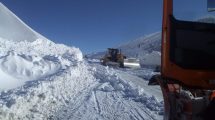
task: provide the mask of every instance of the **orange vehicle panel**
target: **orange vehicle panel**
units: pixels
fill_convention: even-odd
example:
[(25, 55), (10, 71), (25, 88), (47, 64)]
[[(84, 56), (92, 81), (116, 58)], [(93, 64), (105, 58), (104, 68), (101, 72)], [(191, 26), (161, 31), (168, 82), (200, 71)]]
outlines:
[(178, 66), (170, 61), (170, 33), (171, 29), (170, 22), (170, 18), (169, 20), (170, 15), (173, 15), (173, 0), (164, 0), (163, 2), (164, 6), (163, 9), (163, 14), (162, 33), (162, 48), (161, 53), (162, 51), (161, 60), (161, 73), (162, 77), (169, 79), (177, 80), (178, 82), (183, 83), (183, 85), (190, 87), (194, 87), (206, 89), (214, 89), (215, 87), (215, 71), (211, 71), (195, 70), (185, 69)]

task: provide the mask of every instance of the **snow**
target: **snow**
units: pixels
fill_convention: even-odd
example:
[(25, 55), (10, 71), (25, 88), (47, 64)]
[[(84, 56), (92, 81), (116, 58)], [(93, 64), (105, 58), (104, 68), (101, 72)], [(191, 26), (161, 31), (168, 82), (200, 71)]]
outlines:
[(147, 65), (156, 66), (160, 66), (161, 64), (161, 53), (157, 51), (153, 51), (153, 52), (146, 54), (143, 56), (141, 56), (142, 64), (142, 65), (147, 66)]
[[(9, 51), (6, 56), (2, 56), (0, 59), (0, 70), (4, 77), (0, 77), (0, 82), (2, 83), (0, 88), (6, 89), (10, 89), (21, 85), (22, 83), (23, 85), (25, 81), (30, 80), (34, 80), (39, 79), (42, 77), (50, 75), (56, 73), (61, 67), (61, 65), (37, 56), (31, 56), (21, 55), (17, 54), (14, 52)], [(4, 81), (7, 81), (6, 85), (5, 83), (4, 85)], [(15, 86), (14, 82), (15, 83), (19, 83)], [(12, 79), (12, 81), (10, 81), (10, 76)], [(12, 86), (9, 85), (11, 84)]]
[[(6, 51), (13, 51), (22, 54), (29, 55), (33, 55), (37, 56), (41, 55), (42, 57), (49, 56), (58, 57), (56, 56), (63, 57), (61, 56), (66, 57), (69, 59), (73, 59), (78, 61), (82, 61), (83, 59), (83, 55), (79, 48), (72, 47), (72, 48), (62, 44), (56, 44), (50, 40), (38, 39), (33, 42), (23, 41), (19, 42), (9, 41), (6, 39), (4, 39), (0, 38), (0, 55), (6, 55), (4, 54), (8, 52)], [(20, 47), (21, 46), (23, 47)]]
[(43, 39), (47, 39), (29, 27), (13, 13), (6, 7), (1, 3), (0, 4), (0, 27), (0, 36), (5, 39), (13, 41), (22, 41), (24, 40), (33, 41), (40, 38)]
[(131, 41), (129, 41), (118, 46), (118, 48), (122, 50), (122, 53), (126, 55), (128, 57), (135, 57), (140, 59), (140, 62), (141, 66), (155, 66), (160, 65), (161, 57), (160, 53), (161, 45), (161, 33), (159, 32), (155, 32), (157, 33), (150, 34), (139, 38)]
[[(115, 69), (99, 65), (99, 60), (95, 59), (84, 59), (81, 51), (77, 48), (55, 43), (38, 34), (25, 24), (2, 4), (0, 4), (0, 17), (5, 23), (4, 25), (0, 23), (0, 28), (2, 27), (6, 30), (0, 29), (0, 113), (0, 119), (5, 120), (38, 120), (51, 119), (72, 120), (77, 119), (86, 120), (90, 120), (94, 119), (103, 120), (117, 119), (121, 120), (128, 119), (142, 119), (153, 120), (162, 119), (163, 111), (163, 102), (160, 88), (147, 86), (147, 81), (154, 73), (152, 69), (139, 69), (135, 70), (127, 69)], [(16, 34), (9, 35), (8, 29), (10, 31), (13, 27)]]
[[(24, 85), (15, 89), (1, 92), (0, 98), (0, 119), (66, 119), (83, 119), (81, 120), (96, 119), (106, 120), (113, 119), (161, 119), (163, 111), (163, 103), (161, 97), (160, 90), (155, 91), (154, 88), (148, 89), (150, 88), (143, 79), (120, 70), (116, 70), (112, 68), (106, 67), (97, 64), (92, 64), (82, 61), (63, 70), (61, 70), (56, 74), (34, 81), (29, 81)], [(154, 90), (154, 94), (151, 94), (150, 90)]]
[[(121, 71), (116, 70), (112, 68), (106, 67), (96, 64), (91, 66), (91, 68), (97, 81), (96, 87), (89, 92), (86, 98), (82, 103), (76, 110), (75, 112), (73, 111), (66, 117), (58, 118), (59, 119), (67, 118), (68, 119), (81, 119), (85, 120), (90, 119), (100, 119), (102, 120), (117, 119), (121, 120), (126, 119), (145, 119), (149, 120), (154, 119), (160, 119), (163, 117), (159, 115), (163, 113), (163, 103), (152, 95), (147, 95), (145, 92), (145, 88), (137, 84), (133, 84), (132, 79), (136, 77), (127, 74)], [(140, 82), (144, 80), (142, 80), (142, 78)], [(160, 94), (159, 92), (156, 94)]]

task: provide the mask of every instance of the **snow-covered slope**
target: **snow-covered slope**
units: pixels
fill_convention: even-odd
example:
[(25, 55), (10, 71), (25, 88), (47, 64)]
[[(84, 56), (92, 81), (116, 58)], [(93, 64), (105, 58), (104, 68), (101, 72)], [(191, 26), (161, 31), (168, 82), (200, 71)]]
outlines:
[(159, 32), (157, 32), (143, 37), (141, 37), (135, 40), (130, 41), (119, 46), (118, 48), (121, 49), (124, 54), (129, 57), (134, 57), (139, 58), (142, 66), (153, 66), (160, 65), (160, 60), (161, 40), (161, 33)]
[(129, 55), (131, 56), (134, 55), (138, 54), (142, 54), (142, 52), (150, 53), (154, 51), (160, 51), (161, 49), (161, 33), (159, 32), (155, 32), (157, 33), (153, 33), (139, 38), (128, 42), (120, 45), (119, 46), (118, 48), (122, 49), (125, 52)]
[(0, 2), (0, 33), (0, 37), (8, 40), (17, 41), (21, 41), (25, 40), (29, 41), (33, 41), (40, 38), (41, 39), (47, 39), (29, 27), (13, 13), (6, 7)]

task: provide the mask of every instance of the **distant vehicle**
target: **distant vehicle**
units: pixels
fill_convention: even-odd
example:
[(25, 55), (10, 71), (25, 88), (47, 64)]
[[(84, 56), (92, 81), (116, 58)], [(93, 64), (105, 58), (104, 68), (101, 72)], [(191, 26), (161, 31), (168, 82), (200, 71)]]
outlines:
[(140, 68), (140, 63), (138, 59), (134, 58), (130, 58), (126, 59), (126, 56), (123, 55), (121, 51), (121, 50), (113, 48), (108, 48), (108, 51), (103, 58), (100, 59), (102, 65), (109, 66), (118, 67), (125, 68), (123, 67), (134, 68)]
[(101, 64), (107, 66), (123, 67), (124, 67), (124, 59), (127, 57), (125, 56), (121, 53), (121, 50), (112, 48), (108, 48), (108, 51), (102, 59), (101, 57)]

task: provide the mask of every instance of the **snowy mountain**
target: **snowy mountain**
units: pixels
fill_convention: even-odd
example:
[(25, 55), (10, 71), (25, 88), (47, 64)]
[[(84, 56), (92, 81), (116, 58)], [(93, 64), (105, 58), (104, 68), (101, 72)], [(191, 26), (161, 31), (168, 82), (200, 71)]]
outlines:
[[(78, 119), (85, 120), (91, 120), (95, 119), (100, 120), (106, 120), (115, 119), (119, 120), (132, 119), (148, 119), (146, 120), (162, 119), (163, 111), (163, 102), (160, 88), (158, 86), (148, 87), (146, 78), (148, 78), (155, 74), (151, 69), (145, 69), (137, 71), (121, 70), (102, 66), (95, 62), (89, 62), (83, 58), (82, 52), (77, 48), (55, 43), (42, 36), (30, 28), (2, 4), (0, 2), (0, 84), (0, 120), (55, 120), (74, 120)], [(141, 72), (141, 76), (137, 75)]]
[(161, 58), (160, 60), (161, 54), (160, 55), (161, 45), (161, 33), (159, 32), (154, 33), (131, 41), (130, 41), (119, 46), (118, 48), (121, 49), (124, 54), (129, 57), (134, 57), (139, 58), (142, 66), (155, 66), (160, 65)]
[(123, 49), (121, 50), (125, 52), (130, 56), (137, 54), (141, 54), (142, 52), (146, 53), (150, 53), (154, 51), (160, 51), (161, 49), (161, 33), (159, 32), (155, 32), (157, 33), (153, 33), (139, 38), (120, 45), (119, 46), (118, 48)]

